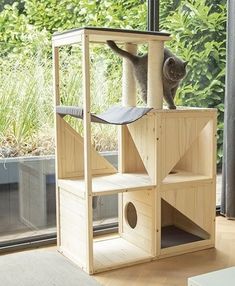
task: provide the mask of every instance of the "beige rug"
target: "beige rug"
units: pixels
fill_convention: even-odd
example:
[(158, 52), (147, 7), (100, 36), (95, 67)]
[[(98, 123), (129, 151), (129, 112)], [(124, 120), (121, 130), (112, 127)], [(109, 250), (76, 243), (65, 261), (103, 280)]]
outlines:
[(99, 286), (100, 284), (95, 281), (93, 277), (88, 275), (81, 270), (67, 259), (60, 254), (55, 250), (36, 249), (38, 250), (32, 250), (0, 256), (0, 285), (3, 286)]

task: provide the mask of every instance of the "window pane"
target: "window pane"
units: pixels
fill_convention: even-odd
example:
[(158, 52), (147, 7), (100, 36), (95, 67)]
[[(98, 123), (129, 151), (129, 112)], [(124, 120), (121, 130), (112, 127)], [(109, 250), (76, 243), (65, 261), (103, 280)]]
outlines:
[(17, 158), (10, 158), (0, 161), (0, 237), (0, 242), (38, 235), (53, 233), (55, 232), (56, 218), (55, 189), (55, 175), (54, 156), (46, 157), (41, 156), (39, 157)]

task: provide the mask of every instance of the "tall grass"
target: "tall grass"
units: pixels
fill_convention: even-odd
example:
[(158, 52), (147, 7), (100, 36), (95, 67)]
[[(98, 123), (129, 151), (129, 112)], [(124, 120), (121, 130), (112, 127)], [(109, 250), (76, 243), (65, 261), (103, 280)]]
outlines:
[[(91, 112), (96, 113), (100, 113), (106, 110), (112, 105), (120, 103), (121, 99), (121, 60), (117, 57), (113, 56), (113, 54), (109, 49), (99, 45), (92, 45), (90, 50), (91, 66), (90, 72), (91, 78)], [(63, 104), (68, 105), (82, 106), (83, 102), (82, 91), (82, 58), (80, 46), (78, 46), (68, 51), (65, 50), (60, 51), (61, 57), (60, 61), (61, 63), (60, 69), (61, 75), (60, 77), (61, 81), (61, 98)], [(93, 123), (91, 127), (92, 131), (92, 143), (98, 151), (111, 150), (117, 150), (117, 128), (114, 126)], [(66, 120), (81, 134), (83, 134), (83, 126), (82, 122), (70, 117)]]
[[(54, 152), (54, 106), (52, 72), (52, 59), (44, 57), (40, 54), (30, 58), (20, 58), (10, 57), (6, 59), (2, 58), (0, 64), (0, 108), (1, 112), (0, 121), (0, 157), (51, 154)], [(91, 76), (92, 112), (97, 113), (104, 111), (110, 106), (121, 101), (121, 66), (118, 59), (113, 60), (110, 52), (105, 50), (101, 52), (99, 47), (94, 47), (91, 52)], [(71, 50), (62, 50), (60, 54), (60, 72), (61, 100), (63, 105), (82, 105), (81, 51), (79, 47)], [(117, 149), (116, 131), (115, 127), (104, 125), (92, 124), (93, 143), (98, 151), (109, 150)], [(81, 121), (68, 118), (73, 127), (82, 133), (83, 129)]]
[[(14, 58), (1, 59), (0, 79), (1, 77), (0, 88), (0, 106), (1, 110), (0, 127), (0, 132), (1, 156), (12, 156), (21, 154), (23, 150), (34, 149), (39, 141), (37, 137), (40, 133), (45, 135), (53, 125), (52, 117), (53, 119), (53, 107), (51, 83), (51, 63), (50, 63), (35, 56), (34, 58), (29, 58), (18, 60), (14, 57)], [(28, 145), (36, 145), (28, 148)]]

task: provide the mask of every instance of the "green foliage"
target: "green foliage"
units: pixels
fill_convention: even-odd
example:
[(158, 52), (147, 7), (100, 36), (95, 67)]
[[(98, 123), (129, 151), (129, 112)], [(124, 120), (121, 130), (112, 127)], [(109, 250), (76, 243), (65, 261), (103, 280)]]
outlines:
[(3, 10), (0, 14), (0, 32), (1, 54), (4, 55), (12, 52), (29, 56), (39, 51), (46, 51), (49, 55), (51, 36), (54, 32), (87, 26), (99, 26), (146, 30), (146, 24), (147, 6), (145, 1), (125, 0), (118, 1), (102, 0), (91, 1), (89, 0), (59, 0), (59, 6), (57, 0), (19, 0), (10, 5), (5, 5)]
[(38, 30), (35, 26), (30, 24), (27, 15), (21, 12), (22, 8), (22, 3), (18, 2), (14, 2), (13, 5), (5, 5), (3, 10), (0, 14), (0, 43), (1, 45), (0, 56), (6, 56), (11, 55), (12, 58), (15, 54), (16, 58), (22, 57), (26, 59), (34, 56), (39, 53), (44, 54), (49, 54), (51, 45), (50, 36), (49, 32), (44, 29)]
[[(46, 61), (42, 64), (41, 58), (34, 57), (27, 60), (16, 60), (14, 57), (0, 62), (0, 76), (1, 80), (0, 85), (0, 104), (1, 108), (0, 127), (0, 146), (8, 145), (7, 152), (5, 155), (13, 156), (11, 154), (20, 153), (17, 146), (21, 146), (23, 149), (29, 142), (38, 141), (35, 134), (45, 134), (50, 132), (50, 125), (47, 124), (53, 120), (53, 103), (51, 83), (51, 64)], [(2, 148), (0, 148), (0, 157), (4, 155)]]
[(172, 41), (168, 42), (171, 49), (185, 60), (189, 62), (188, 67), (188, 74), (178, 92), (177, 100), (179, 104), (188, 106), (211, 107), (218, 109), (218, 164), (221, 165), (222, 153), (223, 131), (224, 100), (225, 86), (225, 71), (226, 49), (226, 1), (189, 0), (183, 1), (168, 1), (162, 0), (162, 4), (171, 2), (177, 9), (167, 14), (167, 11), (163, 9), (163, 13), (165, 17), (164, 21), (161, 21), (161, 28), (168, 31), (172, 34)]
[(145, 29), (145, 26), (142, 25), (146, 23), (146, 1), (126, 0), (117, 1), (103, 0), (93, 0), (95, 1), (85, 0), (81, 1), (77, 0), (61, 0), (59, 4), (57, 0), (43, 0), (39, 1), (35, 0), (25, 0), (25, 11), (30, 23), (37, 27), (39, 29), (46, 28), (49, 32), (54, 33), (52, 32), (84, 26), (99, 26), (125, 28), (134, 28)]
[[(17, 78), (10, 78), (11, 72), (22, 72), (29, 77), (31, 81), (23, 79), (22, 75), (18, 75), (18, 80), (22, 80), (22, 87), (27, 82), (36, 85), (35, 80), (27, 71), (31, 73), (38, 73), (39, 65), (47, 77), (42, 83), (46, 86), (52, 86), (52, 80), (50, 75), (51, 61), (51, 36), (53, 32), (86, 26), (98, 26), (146, 30), (147, 14), (147, 1), (125, 0), (116, 1), (106, 0), (24, 0), (18, 0), (12, 5), (5, 5), (0, 14), (0, 40), (1, 48), (0, 55), (4, 56), (1, 60), (1, 75), (2, 83), (0, 87), (1, 91), (0, 99), (3, 103), (5, 97), (10, 98), (10, 94), (14, 98), (23, 94), (19, 86), (15, 86)], [(222, 151), (223, 127), (225, 68), (225, 49), (226, 1), (204, 0), (160, 0), (160, 19), (161, 29), (172, 33), (172, 40), (166, 44), (183, 59), (189, 61), (187, 74), (177, 95), (177, 104), (182, 105), (205, 107), (216, 107), (218, 111), (218, 163), (221, 164)], [(100, 102), (96, 102), (98, 112), (111, 103), (117, 102), (120, 98), (120, 81), (121, 73), (119, 60), (107, 52), (102, 57), (99, 48), (95, 48), (91, 58), (97, 67), (92, 72), (92, 89), (96, 95), (96, 100), (100, 98)], [(76, 52), (72, 52), (69, 61), (63, 53), (63, 86), (68, 86), (62, 93), (64, 102), (73, 104), (77, 100), (81, 86), (80, 81), (79, 60), (75, 60)], [(36, 88), (29, 85), (30, 92), (24, 89), (24, 94), (29, 96), (28, 102), (33, 99), (37, 106), (40, 95)], [(53, 113), (51, 91), (46, 93), (48, 104), (44, 104), (48, 114)], [(4, 73), (9, 75), (8, 81), (14, 86), (14, 94), (4, 77)], [(49, 126), (52, 126), (51, 116), (45, 117)], [(14, 62), (19, 63), (20, 71), (15, 67)], [(20, 130), (18, 135), (14, 134), (19, 139), (22, 132)], [(36, 116), (35, 118), (34, 127), (38, 124)], [(24, 72), (22, 68), (24, 65), (28, 69)], [(21, 106), (15, 99), (11, 101)], [(36, 58), (37, 68), (34, 64)], [(103, 79), (109, 77), (110, 81)], [(12, 62), (12, 67), (8, 66)]]

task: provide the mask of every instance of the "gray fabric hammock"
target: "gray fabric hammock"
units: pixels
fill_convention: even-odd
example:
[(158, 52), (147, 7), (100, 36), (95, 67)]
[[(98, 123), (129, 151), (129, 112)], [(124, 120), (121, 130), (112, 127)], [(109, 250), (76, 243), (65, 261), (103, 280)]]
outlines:
[[(113, 106), (103, 113), (98, 115), (94, 114), (91, 113), (91, 121), (97, 123), (109, 124), (120, 125), (128, 124), (133, 122), (139, 119), (149, 112), (152, 108), (138, 107), (131, 107)], [(70, 115), (71, 116), (81, 119), (83, 119), (83, 109), (79, 107), (71, 106), (57, 106), (56, 109), (56, 113), (61, 115), (62, 116)]]

